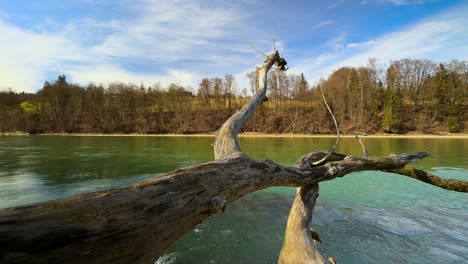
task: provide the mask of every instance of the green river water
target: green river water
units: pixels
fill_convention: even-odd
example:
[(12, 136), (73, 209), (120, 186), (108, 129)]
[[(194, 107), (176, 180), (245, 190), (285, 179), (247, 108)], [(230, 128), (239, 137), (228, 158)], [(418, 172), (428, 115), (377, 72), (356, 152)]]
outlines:
[[(317, 247), (325, 257), (334, 256), (338, 264), (353, 263), (468, 263), (468, 194), (444, 190), (401, 176), (378, 172), (361, 172), (328, 182), (322, 183), (313, 221), (314, 228), (320, 235), (323, 243)], [(212, 137), (93, 136), (0, 136), (0, 208), (56, 199), (78, 194), (100, 190), (131, 183), (182, 167), (213, 160)], [(213, 215), (169, 248), (156, 263), (276, 263), (282, 242), (289, 209), (295, 193), (295, 188), (275, 187), (251, 194), (229, 205), (223, 215)], [(432, 156), (411, 166), (428, 170), (442, 177), (468, 180), (468, 139), (457, 138), (447, 139), (421, 138), (363, 138), (371, 155), (387, 155), (393, 153), (428, 151)], [(297, 158), (306, 153), (317, 150), (327, 150), (334, 142), (335, 138), (314, 138), (244, 137), (240, 139), (244, 151), (253, 158), (262, 159), (268, 158), (284, 165), (293, 165)], [(343, 138), (337, 151), (358, 156), (362, 153), (358, 144), (353, 138)]]

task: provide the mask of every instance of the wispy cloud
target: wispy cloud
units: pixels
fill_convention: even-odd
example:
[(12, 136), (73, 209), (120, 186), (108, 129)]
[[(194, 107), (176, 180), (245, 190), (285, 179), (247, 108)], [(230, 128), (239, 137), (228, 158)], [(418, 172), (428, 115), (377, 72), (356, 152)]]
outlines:
[(370, 40), (368, 41), (367, 41), (359, 43), (352, 43), (346, 44), (346, 46), (345, 47), (349, 49), (360, 49), (367, 48), (373, 46), (376, 42), (376, 40)]
[(383, 2), (384, 2), (399, 6), (412, 5), (419, 5), (429, 1), (421, 0), (383, 0)]
[[(159, 82), (163, 85), (173, 82), (196, 87), (203, 77), (221, 76), (229, 72), (239, 78), (239, 89), (248, 86), (245, 74), (264, 60), (244, 40), (252, 41), (260, 50), (267, 52), (272, 49), (272, 29), (281, 24), (277, 38), (276, 46), (287, 59), (292, 72), (303, 72), (310, 76), (323, 76), (340, 66), (365, 64), (368, 57), (376, 57), (385, 60), (396, 58), (417, 56), (439, 59), (451, 57), (461, 59), (467, 54), (466, 8), (457, 10), (422, 21), (392, 33), (382, 33), (363, 39), (353, 33), (353, 24), (342, 25), (334, 16), (344, 5), (344, 1), (334, 1), (331, 5), (321, 4), (323, 14), (322, 19), (311, 26), (309, 12), (293, 9), (298, 15), (296, 19), (273, 20), (284, 12), (283, 8), (271, 7), (259, 1), (237, 1), (141, 0), (79, 0), (83, 5), (94, 10), (109, 9), (122, 11), (123, 16), (92, 16), (87, 12), (62, 19), (58, 24), (59, 17), (43, 18), (41, 23), (33, 23), (28, 19), (17, 20), (12, 16), (0, 15), (0, 34), (5, 41), (0, 41), (0, 88), (11, 87), (19, 91), (36, 91), (46, 79), (58, 74), (66, 74), (69, 80), (83, 84), (90, 82), (105, 83), (116, 81), (151, 84)], [(423, 2), (414, 0), (373, 0), (379, 3), (390, 3), (383, 8), (392, 8), (396, 5)], [(316, 3), (307, 7), (318, 7)], [(290, 34), (292, 28), (296, 34)]]
[(39, 84), (43, 82), (48, 70), (58, 68), (64, 61), (81, 61), (86, 60), (86, 56), (81, 55), (80, 49), (66, 38), (62, 36), (55, 36), (44, 34), (25, 31), (17, 28), (4, 22), (0, 21), (0, 34), (5, 41), (0, 42), (0, 56), (3, 60), (0, 60), (0, 88), (12, 88), (21, 91), (34, 91)]
[(139, 18), (124, 25), (110, 35), (99, 45), (94, 48), (95, 52), (104, 56), (125, 57), (129, 56), (159, 60), (184, 60), (192, 57), (198, 46), (200, 51), (207, 50), (202, 48), (208, 45), (217, 46), (213, 44), (218, 40), (234, 39), (236, 28), (243, 19), (242, 14), (236, 10), (223, 9), (214, 7), (210, 9), (201, 6), (199, 2), (187, 1), (155, 1), (143, 0), (133, 4), (134, 11), (138, 14)]
[[(120, 20), (99, 20), (84, 17), (70, 21), (59, 30), (52, 32), (35, 33), (4, 23), (0, 23), (0, 35), (12, 41), (0, 43), (0, 55), (3, 59), (0, 63), (0, 88), (12, 87), (20, 91), (33, 91), (39, 88), (48, 72), (64, 73), (74, 82), (85, 84), (90, 81), (106, 83), (112, 81), (119, 81), (151, 84), (157, 82), (164, 84), (175, 82), (184, 85), (195, 85), (202, 74), (221, 74), (237, 71), (252, 64), (248, 59), (253, 53), (242, 39), (248, 39), (253, 36), (265, 39), (254, 27), (250, 27), (245, 23), (249, 18), (249, 13), (241, 10), (233, 5), (214, 6), (207, 2), (179, 1), (161, 1), (143, 0), (131, 1), (123, 0), (134, 16)], [(141, 64), (146, 65), (145, 69), (132, 69), (131, 64)], [(82, 0), (92, 4), (102, 4), (93, 0)]]
[(387, 0), (385, 1), (395, 5), (408, 5), (409, 3), (409, 1), (405, 0)]
[(152, 73), (147, 73), (133, 72), (112, 64), (97, 64), (96, 66), (91, 68), (87, 66), (73, 66), (69, 68), (68, 72), (71, 76), (75, 76), (75, 79), (82, 79), (84, 82), (95, 81), (103, 83), (111, 83), (117, 81), (128, 83), (134, 83), (139, 84), (139, 82), (143, 82), (147, 85), (152, 85), (158, 83), (164, 86), (166, 86), (173, 83), (184, 86), (191, 86), (194, 80), (199, 74), (195, 72), (186, 71), (182, 71), (174, 69), (168, 69), (158, 74)]
[(331, 48), (336, 51), (338, 51), (344, 48), (345, 45), (344, 45), (346, 38), (347, 34), (344, 32), (342, 32), (327, 40), (323, 45), (326, 48)]
[(468, 17), (465, 16), (468, 8), (463, 8), (453, 9), (443, 14), (427, 19), (401, 30), (383, 35), (377, 38), (357, 43), (349, 43), (345, 45), (343, 49), (335, 49), (318, 55), (313, 57), (303, 59), (296, 61), (297, 69), (303, 71), (316, 80), (320, 77), (324, 77), (340, 67), (347, 66), (365, 66), (369, 58), (374, 57), (384, 62), (397, 59), (406, 58), (425, 58), (440, 61), (447, 61), (453, 59), (468, 59), (468, 47), (466, 44), (468, 40), (468, 33), (465, 28), (468, 23)]
[(316, 28), (320, 28), (334, 23), (334, 22), (330, 20), (325, 20), (327, 21), (323, 21), (318, 23), (313, 26)]

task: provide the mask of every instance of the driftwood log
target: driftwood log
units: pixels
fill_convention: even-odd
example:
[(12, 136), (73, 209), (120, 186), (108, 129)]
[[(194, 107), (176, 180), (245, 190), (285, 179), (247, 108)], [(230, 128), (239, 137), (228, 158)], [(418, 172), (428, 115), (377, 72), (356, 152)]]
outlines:
[(266, 98), (268, 72), (275, 64), (279, 70), (285, 68), (286, 61), (275, 50), (257, 70), (259, 80), (257, 92), (246, 105), (227, 120), (217, 132), (214, 147), (215, 161), (180, 169), (140, 182), (109, 190), (74, 196), (69, 198), (0, 210), (0, 263), (154, 263), (166, 248), (212, 214), (223, 213), (227, 204), (249, 193), (273, 186), (292, 186), (299, 187), (288, 221), (284, 244), (279, 259), (279, 263), (326, 263), (314, 246), (310, 230), (313, 209), (318, 192), (318, 183), (340, 177), (356, 171), (373, 170), (388, 171), (407, 176), (445, 189), (468, 192), (468, 182), (443, 179), (419, 170), (407, 168), (406, 164), (423, 159), (428, 153), (401, 154), (384, 157), (353, 157), (336, 153), (316, 152), (304, 155), (294, 167), (286, 167), (269, 160), (253, 160), (242, 152), (237, 137), (238, 131), (251, 117), (257, 108)]

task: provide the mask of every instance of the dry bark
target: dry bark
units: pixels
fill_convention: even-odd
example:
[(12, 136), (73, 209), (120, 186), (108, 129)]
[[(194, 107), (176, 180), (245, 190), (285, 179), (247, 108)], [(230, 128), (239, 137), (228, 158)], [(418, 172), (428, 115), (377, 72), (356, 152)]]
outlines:
[(278, 262), (281, 264), (292, 263), (325, 263), (325, 261), (316, 248), (310, 233), (310, 224), (312, 220), (312, 214), (316, 199), (318, 196), (318, 184), (311, 185), (298, 188), (295, 199), (290, 211), (283, 245)]
[(397, 174), (407, 176), (414, 179), (436, 186), (444, 189), (449, 190), (460, 192), (468, 192), (468, 182), (454, 179), (444, 179), (430, 173), (418, 169), (407, 167), (402, 168), (389, 170), (387, 171)]
[[(383, 170), (408, 175), (401, 171), (407, 163), (417, 161), (427, 156), (425, 152), (385, 157), (352, 157), (342, 154), (321, 152), (304, 155), (294, 167), (284, 167), (269, 160), (255, 161), (243, 153), (237, 139), (237, 134), (241, 126), (249, 120), (257, 108), (266, 98), (266, 76), (269, 69), (275, 64), (280, 70), (285, 68), (286, 63), (275, 50), (258, 70), (259, 77), (258, 92), (248, 104), (226, 121), (217, 133), (214, 146), (215, 161), (181, 169), (140, 182), (109, 190), (75, 196), (59, 200), (0, 210), (0, 263), (153, 263), (167, 247), (210, 215), (223, 212), (227, 204), (246, 194), (272, 186), (288, 186), (303, 187), (298, 193), (300, 199), (297, 207), (290, 212), (296, 220), (289, 223), (280, 263), (307, 263), (311, 260), (321, 263), (322, 259), (311, 243), (310, 232), (304, 235), (303, 231), (309, 227), (319, 182), (344, 176), (352, 172), (366, 170)], [(436, 184), (437, 181), (415, 176), (414, 178), (445, 188), (467, 192), (466, 187), (459, 188), (453, 186), (467, 183)], [(326, 156), (326, 160), (318, 164), (314, 163)]]
[(214, 151), (215, 159), (218, 160), (228, 158), (230, 155), (243, 154), (241, 150), (237, 135), (240, 129), (252, 116), (261, 103), (266, 100), (267, 82), (267, 73), (274, 64), (278, 64), (281, 59), (277, 50), (268, 56), (262, 67), (256, 69), (258, 78), (257, 86), (257, 92), (247, 104), (242, 109), (231, 116), (221, 127), (217, 132), (214, 147)]
[[(314, 239), (311, 231), (312, 215), (319, 189), (318, 183), (314, 184), (297, 188), (296, 195), (289, 214), (285, 235), (283, 246), (279, 258), (278, 263), (282, 264), (297, 263), (325, 263), (325, 261), (315, 246)], [(346, 156), (342, 154), (331, 152), (315, 152), (303, 156), (294, 164), (298, 168), (306, 169), (328, 161), (338, 161), (344, 159)], [(338, 140), (334, 148), (337, 146), (339, 141)]]

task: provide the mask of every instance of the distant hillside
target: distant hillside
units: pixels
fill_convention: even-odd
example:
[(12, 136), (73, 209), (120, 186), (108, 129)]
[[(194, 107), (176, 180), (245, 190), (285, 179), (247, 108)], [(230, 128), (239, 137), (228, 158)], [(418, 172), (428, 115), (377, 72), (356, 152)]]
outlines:
[[(333, 124), (323, 102), (318, 87), (322, 88), (329, 104), (337, 118), (341, 132), (347, 133), (399, 133), (417, 132), (429, 134), (452, 132), (467, 132), (467, 119), (468, 61), (456, 61), (437, 65), (433, 61), (405, 59), (391, 62), (385, 70), (371, 59), (369, 66), (356, 68), (348, 67), (340, 68), (320, 83), (310, 87), (304, 75), (288, 75), (279, 71), (270, 72), (268, 80), (269, 100), (262, 105), (244, 131), (271, 133), (286, 133), (327, 134), (334, 133)], [(203, 133), (215, 131), (231, 114), (242, 106), (248, 98), (247, 88), (239, 89), (233, 76), (227, 75), (223, 77), (206, 78), (201, 81), (196, 94), (184, 87), (172, 84), (167, 87), (138, 85), (115, 82), (107, 86), (91, 84), (85, 87), (75, 84), (68, 83), (65, 76), (59, 76), (54, 83), (47, 83), (35, 94), (16, 93), (12, 91), (0, 91), (0, 132), (57, 133), (146, 133), (154, 134), (169, 133)], [(251, 85), (248, 91), (254, 91), (256, 86), (256, 73), (248, 73)]]

